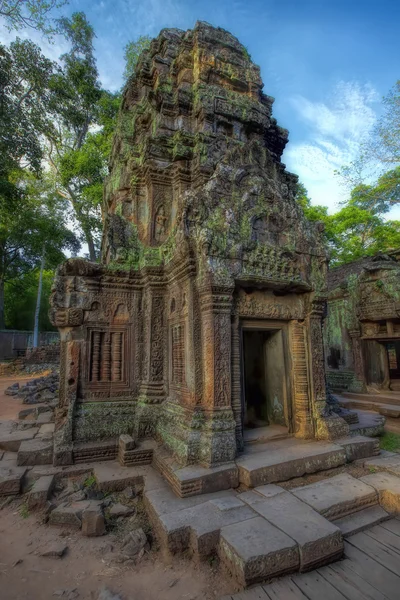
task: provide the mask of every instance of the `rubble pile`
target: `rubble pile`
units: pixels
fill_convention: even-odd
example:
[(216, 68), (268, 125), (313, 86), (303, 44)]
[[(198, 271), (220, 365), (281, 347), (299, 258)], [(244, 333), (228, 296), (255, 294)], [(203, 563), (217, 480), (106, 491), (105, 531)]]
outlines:
[(25, 385), (21, 386), (18, 382), (11, 385), (5, 390), (5, 394), (18, 398), (22, 398), (24, 404), (32, 404), (47, 403), (55, 406), (58, 397), (59, 381), (59, 373), (53, 370), (49, 375), (33, 379), (27, 382)]

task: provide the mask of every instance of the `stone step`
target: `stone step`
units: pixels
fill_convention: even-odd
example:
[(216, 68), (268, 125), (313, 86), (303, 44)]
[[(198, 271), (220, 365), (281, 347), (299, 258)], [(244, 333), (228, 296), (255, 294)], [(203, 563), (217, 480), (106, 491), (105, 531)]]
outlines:
[(399, 397), (397, 397), (390, 403), (387, 398), (383, 398), (378, 401), (376, 397), (368, 397), (364, 399), (356, 399), (344, 397), (339, 397), (339, 401), (341, 406), (348, 409), (354, 409), (374, 411), (384, 416), (396, 418), (400, 417), (400, 408)]
[(344, 537), (348, 537), (380, 523), (385, 520), (391, 518), (391, 515), (387, 512), (379, 505), (375, 505), (361, 510), (336, 520), (332, 522), (341, 530)]
[(299, 550), (296, 542), (283, 532), (261, 517), (255, 517), (251, 519), (224, 527), (221, 531), (218, 553), (223, 569), (242, 586), (246, 587), (270, 578), (299, 570), (300, 564)]
[(35, 482), (32, 488), (29, 493), (28, 498), (28, 505), (30, 509), (39, 509), (44, 507), (51, 494), (54, 484), (54, 475), (49, 475), (38, 478)]
[(400, 404), (400, 394), (389, 391), (388, 392), (376, 393), (370, 393), (366, 394), (349, 392), (343, 392), (337, 396), (341, 401), (342, 398), (354, 400), (360, 402), (370, 403), (370, 402), (379, 404), (398, 405)]
[(173, 554), (188, 553), (202, 559), (217, 553), (224, 570), (243, 587), (284, 573), (307, 570), (321, 566), (339, 558), (343, 552), (343, 538), (340, 530), (311, 507), (277, 485), (266, 485), (241, 493), (229, 490), (178, 499), (169, 487), (155, 487), (145, 492), (144, 497), (145, 506), (155, 533), (163, 550)]
[(284, 481), (310, 473), (333, 468), (345, 464), (347, 459), (345, 449), (337, 444), (322, 442), (303, 442), (293, 438), (279, 442), (256, 446), (246, 449), (244, 454), (236, 461), (239, 471), (239, 481), (249, 487), (256, 487), (268, 483)]
[(377, 505), (379, 501), (379, 497), (375, 488), (365, 482), (365, 480), (356, 479), (348, 474), (344, 473), (303, 487), (292, 489), (291, 493), (301, 500), (309, 505), (326, 518), (332, 521), (346, 516), (368, 507)]
[(376, 437), (381, 435), (384, 433), (385, 417), (382, 415), (376, 413), (378, 412), (369, 412), (362, 410), (358, 410), (354, 411), (357, 412), (359, 417), (359, 422), (356, 424), (352, 424), (349, 426), (350, 436), (359, 435), (371, 437)]
[(225, 464), (212, 468), (208, 468), (195, 465), (183, 467), (177, 463), (165, 448), (159, 447), (153, 452), (153, 465), (161, 474), (169, 484), (178, 497), (184, 498), (201, 494), (206, 494), (238, 487), (239, 483), (237, 466), (234, 462)]
[(48, 440), (46, 439), (38, 438), (36, 439), (28, 440), (21, 442), (18, 452), (17, 459), (17, 464), (20, 466), (26, 466), (45, 465), (52, 464), (53, 460), (53, 443), (52, 439)]

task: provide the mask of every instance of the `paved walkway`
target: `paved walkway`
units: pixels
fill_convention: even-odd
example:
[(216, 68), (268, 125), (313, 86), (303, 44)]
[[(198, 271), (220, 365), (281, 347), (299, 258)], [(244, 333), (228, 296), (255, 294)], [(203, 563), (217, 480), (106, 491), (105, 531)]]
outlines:
[(308, 573), (283, 578), (269, 585), (258, 586), (232, 596), (227, 596), (222, 600), (363, 600), (399, 600), (400, 596), (400, 520), (396, 518), (348, 538), (345, 543), (345, 559)]

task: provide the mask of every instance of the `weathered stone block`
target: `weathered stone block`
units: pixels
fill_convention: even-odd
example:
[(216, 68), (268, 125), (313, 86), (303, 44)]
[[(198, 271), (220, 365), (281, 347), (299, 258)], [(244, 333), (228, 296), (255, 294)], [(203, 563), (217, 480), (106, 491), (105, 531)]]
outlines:
[(47, 440), (39, 438), (33, 440), (23, 441), (21, 444), (18, 451), (17, 464), (21, 466), (28, 466), (52, 464), (53, 460), (53, 444), (52, 440)]
[(0, 496), (16, 495), (20, 493), (23, 478), (25, 474), (26, 469), (22, 467), (11, 467), (6, 465), (0, 467)]
[(61, 504), (50, 513), (49, 524), (52, 525), (72, 527), (76, 529), (80, 529), (82, 524), (82, 512), (90, 506), (90, 501), (85, 501), (83, 502), (77, 502), (70, 504), (67, 502)]
[(95, 537), (104, 535), (105, 531), (105, 521), (102, 509), (98, 502), (91, 501), (87, 507), (83, 510), (82, 515), (82, 534), (88, 537)]
[(378, 497), (377, 493), (373, 487), (362, 480), (357, 479), (347, 474), (341, 474), (325, 480), (299, 488), (292, 489), (291, 493), (304, 502), (308, 504), (322, 515), (331, 520), (343, 517), (358, 510), (374, 505), (378, 504)]
[(380, 445), (379, 442), (379, 438), (370, 438), (363, 436), (355, 436), (345, 439), (341, 439), (339, 443), (345, 450), (348, 463), (349, 462), (370, 457), (379, 454)]
[(110, 461), (106, 463), (95, 465), (94, 470), (98, 490), (104, 492), (122, 491), (129, 486), (133, 487), (136, 494), (144, 490), (144, 478), (145, 472), (144, 467), (123, 467), (114, 461)]
[(36, 480), (32, 488), (29, 493), (28, 498), (28, 505), (30, 509), (42, 508), (44, 507), (51, 494), (54, 483), (54, 475), (49, 475), (47, 476), (43, 476)]
[(239, 584), (246, 586), (280, 575), (298, 570), (300, 565), (299, 551), (295, 541), (261, 517), (257, 517), (221, 528), (218, 552), (221, 562), (230, 575), (234, 577)]
[(339, 528), (330, 522), (308, 505), (298, 499), (288, 492), (284, 492), (252, 504), (252, 509), (288, 535), (297, 542), (299, 548), (300, 564), (300, 570), (304, 571), (313, 569), (338, 559), (342, 556), (344, 548), (342, 534)]

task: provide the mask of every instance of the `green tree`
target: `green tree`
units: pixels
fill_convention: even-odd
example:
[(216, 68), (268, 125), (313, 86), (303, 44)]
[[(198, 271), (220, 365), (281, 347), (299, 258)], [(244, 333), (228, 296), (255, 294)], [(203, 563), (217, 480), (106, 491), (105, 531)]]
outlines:
[(137, 40), (128, 42), (124, 49), (125, 67), (123, 76), (126, 83), (134, 73), (140, 55), (142, 51), (147, 50), (150, 46), (151, 38), (147, 36), (140, 36)]
[(9, 30), (18, 30), (26, 28), (32, 29), (42, 32), (50, 41), (54, 34), (58, 32), (57, 22), (52, 18), (52, 14), (55, 9), (59, 9), (63, 6), (68, 3), (68, 0), (0, 0), (0, 16), (4, 18), (6, 25)]
[[(34, 323), (34, 316), (36, 303), (39, 278), (39, 271), (36, 269), (21, 275), (20, 277), (5, 284), (5, 324), (8, 329), (27, 330), (32, 330)], [(54, 270), (45, 270), (43, 274), (43, 282), (42, 301), (40, 306), (39, 321), (39, 331), (50, 331), (54, 329), (49, 320), (48, 314), (49, 310), (49, 299), (54, 276)]]
[(44, 57), (39, 48), (29, 40), (22, 40), (18, 39), (7, 48), (0, 45), (0, 205), (12, 203), (21, 198), (21, 189), (14, 183), (18, 178), (18, 172), (26, 168), (37, 175), (41, 173), (43, 154), (43, 150), (40, 137), (43, 130), (51, 123), (48, 113), (49, 91), (50, 81), (58, 67), (55, 63)]
[(94, 31), (83, 13), (74, 13), (70, 19), (64, 18), (60, 21), (61, 29), (71, 45), (70, 51), (61, 56), (61, 69), (53, 78), (50, 85), (52, 93), (50, 107), (54, 112), (55, 126), (50, 126), (44, 131), (48, 144), (48, 159), (53, 171), (55, 185), (59, 195), (68, 201), (72, 209), (71, 218), (76, 221), (82, 233), (82, 241), (87, 242), (90, 260), (97, 260), (102, 227), (101, 216), (102, 189), (104, 177), (107, 173), (107, 162), (111, 144), (111, 133), (119, 106), (119, 96), (111, 94), (100, 87), (93, 46)]
[(309, 221), (320, 221), (325, 222), (328, 214), (327, 207), (320, 205), (312, 205), (311, 200), (308, 195), (308, 192), (303, 184), (300, 181), (297, 185), (297, 189), (295, 198), (302, 208), (304, 213), (306, 217)]
[(79, 249), (80, 244), (75, 235), (67, 226), (65, 215), (46, 183), (32, 178), (32, 176), (28, 176), (17, 183), (24, 189), (24, 204), (22, 209), (16, 210), (7, 206), (3, 206), (0, 211), (0, 329), (4, 328), (5, 324), (4, 314), (5, 292), (5, 284), (16, 285), (27, 273), (39, 268), (43, 254), (45, 258), (45, 269), (54, 268), (65, 258), (63, 249), (75, 252)]

